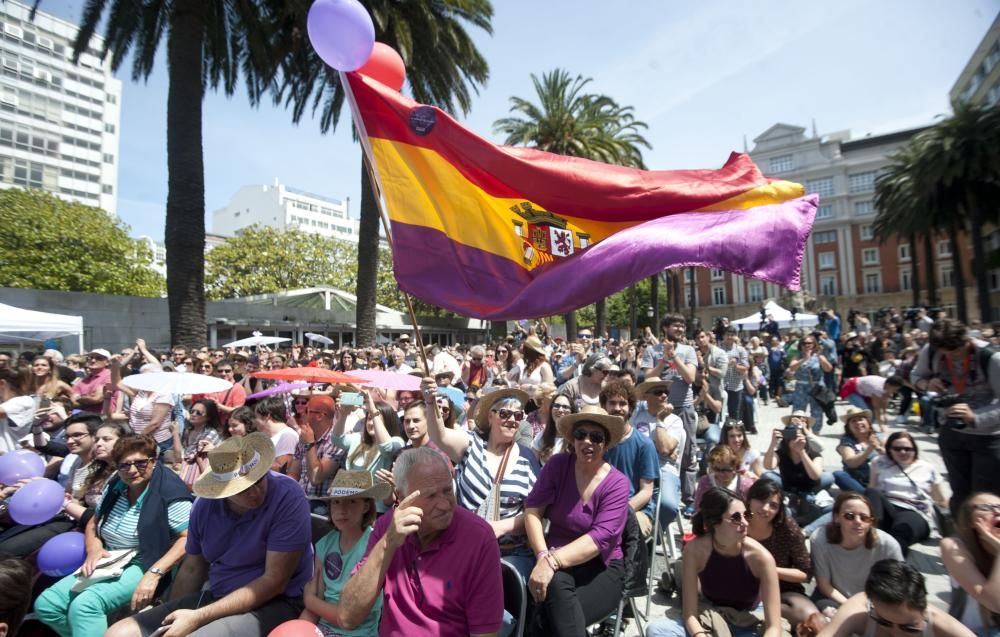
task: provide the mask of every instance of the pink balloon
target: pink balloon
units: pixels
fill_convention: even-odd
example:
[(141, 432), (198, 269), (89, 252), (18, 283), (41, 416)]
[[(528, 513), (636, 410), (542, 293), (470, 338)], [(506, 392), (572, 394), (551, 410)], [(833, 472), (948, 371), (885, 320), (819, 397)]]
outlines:
[(405, 66), (401, 57), (392, 47), (380, 42), (376, 42), (368, 61), (357, 71), (361, 74), (371, 78), (397, 91), (401, 90), (405, 79)]
[(323, 637), (322, 633), (315, 624), (304, 620), (297, 619), (284, 622), (278, 626), (269, 633), (268, 637)]

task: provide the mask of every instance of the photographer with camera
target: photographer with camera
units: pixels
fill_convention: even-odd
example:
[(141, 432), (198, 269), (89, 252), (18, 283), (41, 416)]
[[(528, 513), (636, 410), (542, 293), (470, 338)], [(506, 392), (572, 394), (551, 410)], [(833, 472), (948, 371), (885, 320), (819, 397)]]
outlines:
[(936, 321), (931, 329), (928, 344), (921, 350), (910, 379), (919, 391), (937, 394), (930, 400), (936, 422), (942, 426), (938, 441), (952, 491), (951, 506), (953, 513), (969, 494), (980, 491), (1000, 492), (1000, 417), (1000, 350), (986, 342), (969, 336), (965, 325), (957, 320), (945, 318)]

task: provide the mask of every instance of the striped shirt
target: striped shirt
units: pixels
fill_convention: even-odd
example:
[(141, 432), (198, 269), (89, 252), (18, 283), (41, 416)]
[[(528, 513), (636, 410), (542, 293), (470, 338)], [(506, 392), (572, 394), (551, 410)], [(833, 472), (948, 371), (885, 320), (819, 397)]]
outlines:
[[(99, 533), (106, 549), (113, 550), (139, 548), (139, 541), (137, 529), (142, 506), (148, 491), (148, 486), (131, 506), (126, 493), (122, 493), (107, 516), (99, 525)], [(168, 524), (174, 536), (187, 529), (192, 502), (187, 500), (179, 500), (169, 504), (167, 511)], [(115, 481), (113, 488), (124, 492), (128, 489), (123, 482)], [(95, 506), (98, 511), (107, 492), (107, 486)]]
[[(459, 467), (457, 479), (457, 500), (459, 505), (475, 513), (488, 498), (494, 482), (494, 477), (488, 467), (486, 460), (486, 440), (484, 436), (474, 432), (469, 432), (470, 443)], [(525, 499), (533, 489), (537, 476), (534, 465), (525, 454), (524, 448), (517, 447), (518, 457), (507, 465), (505, 474), (500, 482), (500, 500), (499, 515), (500, 519), (507, 519), (523, 513)], [(524, 537), (514, 538), (504, 537), (499, 539), (501, 544), (524, 542)]]

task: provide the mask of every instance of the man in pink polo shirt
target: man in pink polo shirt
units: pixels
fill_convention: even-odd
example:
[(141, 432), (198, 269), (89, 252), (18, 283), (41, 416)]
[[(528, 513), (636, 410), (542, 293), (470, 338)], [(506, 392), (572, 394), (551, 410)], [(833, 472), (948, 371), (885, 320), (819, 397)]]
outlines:
[(503, 615), (503, 591), (499, 549), (491, 527), (473, 513), (457, 506), (451, 472), (443, 456), (431, 448), (418, 448), (404, 451), (393, 466), (393, 474), (397, 492), (402, 499), (395, 512), (380, 517), (370, 537), (365, 554), (341, 594), (340, 625), (350, 631), (364, 620), (380, 595), (384, 595), (379, 634), (383, 637), (434, 635), (444, 637), (497, 635)]
[(107, 349), (94, 349), (87, 354), (86, 370), (87, 374), (72, 386), (73, 402), (75, 408), (94, 413), (101, 413), (103, 407), (105, 386), (111, 383), (111, 375), (109, 365), (111, 356)]

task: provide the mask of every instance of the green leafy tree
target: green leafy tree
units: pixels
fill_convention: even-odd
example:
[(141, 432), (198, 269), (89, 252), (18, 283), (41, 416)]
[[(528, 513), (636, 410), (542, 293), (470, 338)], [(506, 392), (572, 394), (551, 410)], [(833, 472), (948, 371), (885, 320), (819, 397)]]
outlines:
[(0, 225), (4, 230), (0, 235), (0, 252), (6, 256), (0, 260), (0, 286), (143, 296), (161, 296), (164, 288), (163, 276), (151, 269), (153, 256), (147, 244), (130, 238), (128, 226), (100, 209), (63, 200), (39, 190), (23, 190), (15, 188), (0, 191)]
[[(556, 69), (539, 77), (531, 74), (538, 104), (516, 96), (510, 98), (513, 116), (497, 120), (494, 124), (494, 132), (505, 135), (507, 145), (522, 145), (561, 155), (584, 158), (611, 164), (644, 168), (641, 148), (652, 148), (641, 132), (648, 127), (644, 122), (636, 120), (631, 106), (622, 106), (606, 95), (592, 94), (584, 91), (593, 79), (580, 76), (572, 77), (567, 70)], [(595, 309), (596, 331), (603, 334), (607, 327), (606, 301), (602, 298)], [(574, 338), (577, 332), (575, 311), (564, 315), (568, 338)]]
[[(395, 49), (405, 62), (409, 92), (416, 101), (436, 105), (447, 111), (467, 114), (471, 107), (471, 94), (488, 79), (488, 66), (466, 29), (471, 26), (491, 34), (493, 9), (489, 0), (437, 0), (433, 2), (400, 2), (392, 0), (360, 0), (372, 15), (377, 40)], [(318, 112), (321, 129), (324, 133), (337, 127), (345, 99), (345, 93), (338, 74), (328, 69), (306, 42), (287, 62), (292, 67), (285, 72), (281, 91), (286, 102), (294, 105), (293, 117), (297, 121), (307, 109)], [(359, 225), (356, 332), (358, 344), (375, 343), (375, 305), (380, 278), (379, 272), (384, 263), (379, 255), (379, 212), (366, 166), (361, 166), (362, 193)]]

